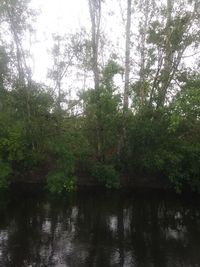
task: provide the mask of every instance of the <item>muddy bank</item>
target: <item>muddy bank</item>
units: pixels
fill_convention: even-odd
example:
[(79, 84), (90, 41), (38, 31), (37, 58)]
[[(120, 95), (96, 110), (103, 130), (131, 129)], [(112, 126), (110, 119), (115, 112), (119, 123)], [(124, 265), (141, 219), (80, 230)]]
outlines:
[[(137, 176), (139, 175), (132, 176), (124, 175), (120, 177), (120, 188), (129, 189), (129, 188), (133, 190), (135, 189), (146, 190), (158, 190), (173, 191), (173, 188), (169, 181), (166, 177), (146, 176)], [(11, 179), (11, 186), (12, 188), (16, 187), (31, 188), (46, 188), (47, 181), (46, 180), (46, 175), (42, 175), (41, 173), (28, 173), (27, 175), (19, 176), (13, 176)], [(102, 183), (101, 183), (96, 179), (90, 175), (86, 174), (80, 174), (77, 176), (77, 187), (80, 188), (88, 187), (91, 188), (102, 188), (104, 187)]]

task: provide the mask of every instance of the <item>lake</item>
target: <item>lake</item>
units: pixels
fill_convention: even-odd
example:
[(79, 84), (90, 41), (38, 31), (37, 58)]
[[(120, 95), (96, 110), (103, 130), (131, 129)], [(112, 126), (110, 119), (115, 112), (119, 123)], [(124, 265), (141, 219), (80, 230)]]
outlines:
[(200, 198), (189, 195), (183, 197), (165, 193), (155, 193), (123, 191), (89, 190), (83, 190), (63, 198), (53, 198), (43, 192), (27, 194), (14, 192), (0, 198), (0, 267), (21, 267), (26, 266), (33, 267), (58, 266), (56, 267), (73, 266), (77, 267), (82, 266), (88, 267), (97, 266), (102, 267), (113, 266), (153, 267), (195, 267), (200, 266)]

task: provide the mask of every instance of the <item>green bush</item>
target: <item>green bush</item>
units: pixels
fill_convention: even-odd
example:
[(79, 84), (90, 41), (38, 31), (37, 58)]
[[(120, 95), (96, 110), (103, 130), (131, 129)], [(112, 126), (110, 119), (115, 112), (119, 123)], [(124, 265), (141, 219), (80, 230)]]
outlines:
[(97, 163), (94, 167), (92, 171), (92, 175), (96, 178), (97, 178), (99, 182), (103, 183), (107, 188), (119, 188), (120, 184), (119, 175), (113, 166), (114, 165), (105, 164), (101, 163)]
[(66, 175), (66, 173), (61, 171), (59, 172), (55, 172), (48, 175), (47, 180), (47, 187), (50, 192), (54, 194), (61, 194), (67, 192), (71, 192), (75, 190), (76, 186), (76, 180), (75, 176), (71, 175)]
[(0, 190), (4, 190), (8, 188), (10, 182), (9, 180), (9, 176), (11, 173), (11, 168), (9, 164), (5, 163), (4, 162), (0, 160)]

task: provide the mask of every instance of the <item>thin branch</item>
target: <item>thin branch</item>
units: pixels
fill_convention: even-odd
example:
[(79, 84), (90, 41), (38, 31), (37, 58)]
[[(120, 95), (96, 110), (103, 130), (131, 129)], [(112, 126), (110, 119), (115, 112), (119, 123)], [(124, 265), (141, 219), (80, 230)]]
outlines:
[(188, 58), (196, 55), (200, 53), (200, 51), (199, 51), (195, 53), (190, 55), (183, 56), (182, 58)]

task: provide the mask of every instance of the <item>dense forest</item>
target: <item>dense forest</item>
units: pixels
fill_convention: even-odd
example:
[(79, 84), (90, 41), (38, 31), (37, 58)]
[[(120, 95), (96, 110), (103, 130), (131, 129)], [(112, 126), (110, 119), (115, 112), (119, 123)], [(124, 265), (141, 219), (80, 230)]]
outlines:
[[(109, 188), (117, 188), (126, 184), (132, 184), (133, 177), (145, 177), (147, 183), (151, 181), (150, 177), (156, 177), (157, 181), (164, 178), (178, 193), (187, 188), (197, 191), (200, 190), (200, 65), (199, 57), (200, 33), (200, 0), (138, 0), (116, 1), (115, 5), (119, 5), (122, 14), (118, 19), (122, 21), (124, 31), (120, 33), (124, 48), (120, 53), (105, 33), (103, 25), (105, 16), (109, 16), (108, 20), (112, 20), (114, 15), (105, 13), (108, 0), (85, 0), (90, 24), (89, 29), (83, 25), (76, 33), (54, 34), (50, 55), (53, 63), (46, 77), (51, 81), (51, 86), (44, 81), (40, 83), (32, 78), (31, 55), (27, 45), (27, 37), (34, 33), (34, 25), (39, 11), (31, 9), (29, 0), (0, 0), (0, 177), (0, 189), (6, 189), (13, 181), (46, 182), (49, 190), (54, 193), (73, 191), (80, 182), (89, 181), (94, 184), (104, 185)], [(72, 74), (81, 73), (82, 80), (76, 93), (69, 93), (66, 82)], [(121, 79), (121, 84), (117, 85), (116, 78)]]

